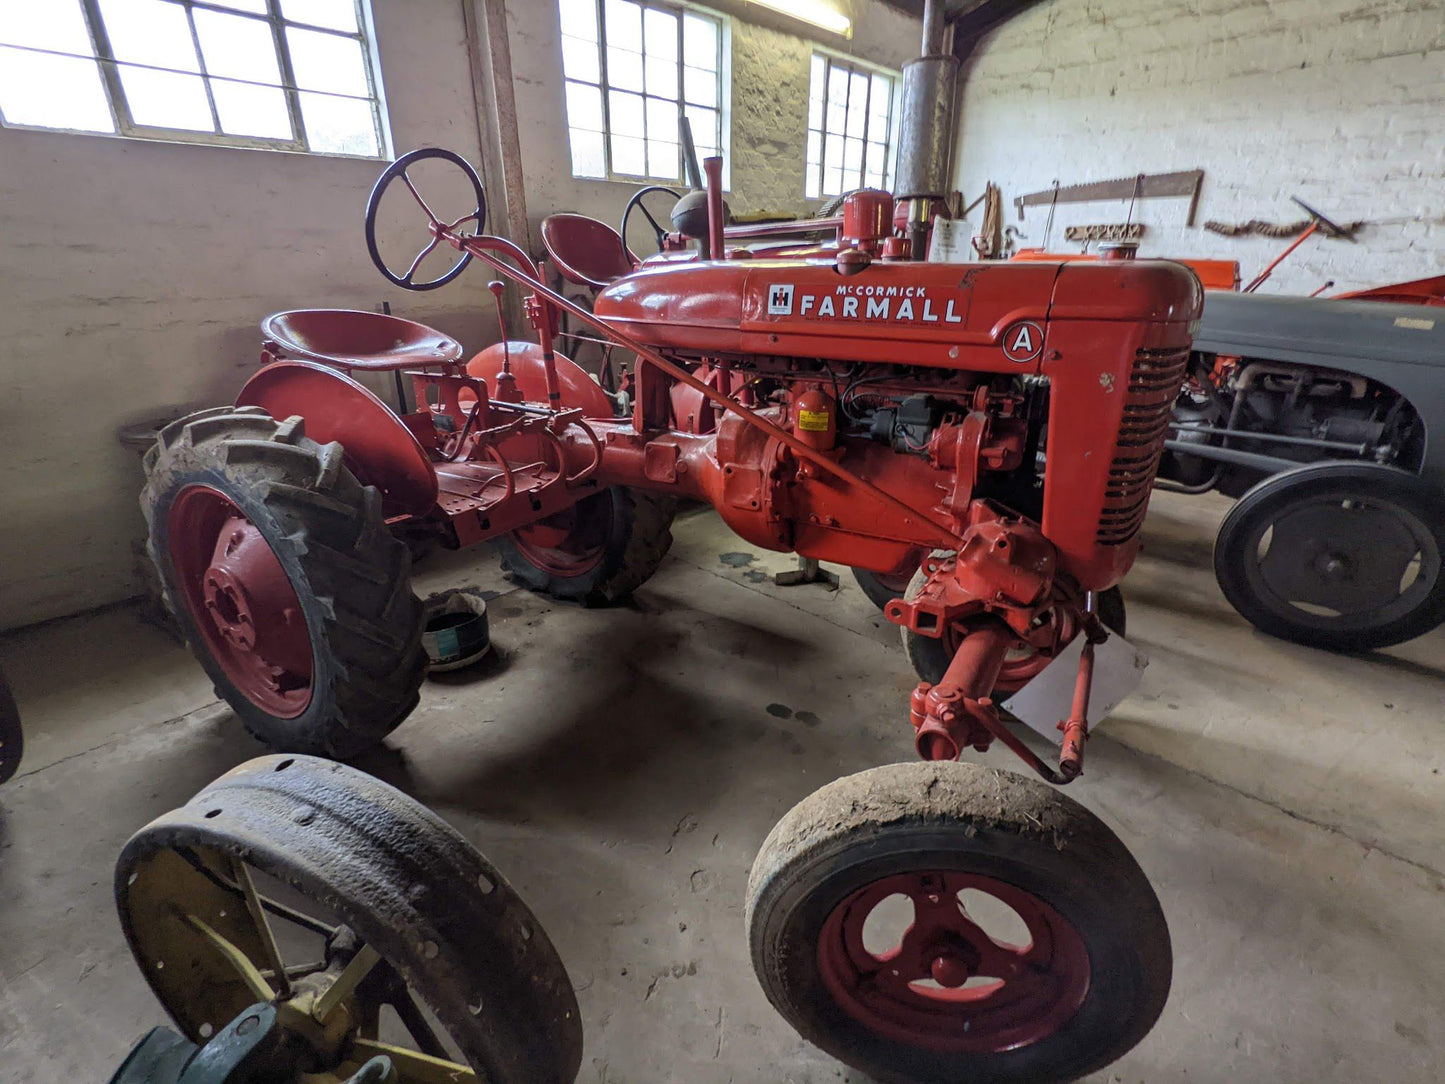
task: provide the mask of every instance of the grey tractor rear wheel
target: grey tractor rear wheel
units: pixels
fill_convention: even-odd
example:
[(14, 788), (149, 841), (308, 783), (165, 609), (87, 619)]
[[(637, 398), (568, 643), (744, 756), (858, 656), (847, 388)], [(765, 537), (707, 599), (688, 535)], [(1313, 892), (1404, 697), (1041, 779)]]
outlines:
[(166, 427), (144, 461), (148, 479), (140, 501), (149, 527), (149, 549), (186, 640), (226, 701), (256, 738), (278, 750), (347, 758), (379, 742), (414, 709), (427, 663), (421, 641), (423, 610), (410, 588), (408, 548), (385, 528), (379, 492), (361, 485), (344, 465), (340, 444), (321, 445), (305, 437), (302, 418), (275, 420), (257, 408), (219, 408), (188, 416)]
[(1225, 517), (1215, 541), (1214, 568), (1220, 588), (1231, 605), (1260, 631), (1300, 644), (1338, 651), (1363, 651), (1391, 646), (1421, 636), (1445, 621), (1445, 496), (1415, 475), (1392, 467), (1368, 463), (1322, 463), (1304, 466), (1268, 478), (1246, 493)]

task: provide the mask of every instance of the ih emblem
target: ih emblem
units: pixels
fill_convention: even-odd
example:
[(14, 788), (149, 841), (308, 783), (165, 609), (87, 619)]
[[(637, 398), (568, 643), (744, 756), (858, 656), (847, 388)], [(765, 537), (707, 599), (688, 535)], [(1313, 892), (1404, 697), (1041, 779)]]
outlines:
[(1005, 331), (1002, 342), (1005, 355), (1011, 361), (1022, 364), (1033, 360), (1040, 354), (1043, 344), (1043, 333), (1039, 325), (1031, 321), (1021, 321), (1013, 324)]
[(794, 288), (793, 284), (774, 284), (769, 287), (768, 302), (768, 315), (791, 315), (793, 311)]

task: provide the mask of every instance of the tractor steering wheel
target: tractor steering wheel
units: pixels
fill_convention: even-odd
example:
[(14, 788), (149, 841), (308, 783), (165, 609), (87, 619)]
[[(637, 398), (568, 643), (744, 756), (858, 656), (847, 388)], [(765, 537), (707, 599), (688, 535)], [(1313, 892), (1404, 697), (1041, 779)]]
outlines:
[(669, 231), (659, 224), (654, 216), (642, 202), (644, 196), (656, 192), (663, 192), (669, 194), (675, 203), (682, 195), (670, 187), (659, 185), (648, 185), (635, 192), (626, 205), (621, 219), (620, 234), (624, 247), (628, 249), (628, 229), (630, 218), (634, 210), (640, 210), (653, 230), (658, 252), (663, 251), (664, 239)]
[[(473, 167), (461, 156), (449, 150), (434, 147), (415, 150), (398, 158), (379, 177), (368, 199), (365, 221), (365, 235), (368, 252), (374, 264), (387, 280), (405, 289), (419, 291), (436, 289), (455, 279), (466, 267), (472, 258), (470, 253), (463, 253), (461, 260), (440, 277), (426, 282), (415, 282), (415, 275), (423, 260), (443, 242), (434, 234), (429, 242), (415, 257), (406, 271), (399, 275), (387, 266), (379, 251), (376, 235), (376, 219), (382, 196), (395, 180), (400, 179), (427, 216), (432, 226), (454, 230), (469, 221), (475, 221), (477, 234), (484, 230), (487, 210), (485, 194), (481, 180)], [(473, 211), (451, 222), (441, 220), (427, 203), (407, 174), (408, 168), (419, 161), (433, 158), (442, 159), (458, 166), (470, 182), (476, 201)]]

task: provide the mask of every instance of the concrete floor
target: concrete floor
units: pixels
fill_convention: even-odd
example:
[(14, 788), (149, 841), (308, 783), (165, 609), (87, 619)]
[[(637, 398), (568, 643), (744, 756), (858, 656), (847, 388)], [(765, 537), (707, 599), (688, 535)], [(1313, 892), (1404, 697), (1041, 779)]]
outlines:
[[(708, 512), (679, 519), (672, 555), (630, 608), (594, 612), (554, 605), (504, 583), (491, 555), (449, 555), (419, 576), (422, 592), (461, 582), (503, 592), (491, 605), (497, 660), (425, 688), (419, 711), (363, 767), (409, 791), (451, 821), (506, 871), (550, 932), (576, 983), (586, 1028), (583, 1082), (858, 1080), (798, 1039), (763, 999), (749, 967), (740, 912), (753, 851), (778, 816), (804, 795), (837, 775), (912, 756), (904, 704), (913, 680), (895, 636), (847, 578), (841, 591), (775, 588), (759, 574), (790, 566), (791, 558), (758, 552), (748, 565), (719, 557), (749, 551)], [(1370, 658), (1342, 659), (1258, 636), (1225, 605), (1208, 570), (1210, 538), (1224, 503), (1160, 495), (1148, 524), (1145, 554), (1126, 584), (1132, 638), (1154, 658), (1141, 692), (1122, 705), (1089, 748), (1087, 775), (1069, 790), (1117, 829), (1156, 886), (1172, 928), (1176, 955), (1173, 995), (1154, 1033), (1095, 1082), (1437, 1081), (1445, 1077), (1445, 816), (1441, 753), (1445, 711), (1445, 632)], [(30, 739), (24, 774), (0, 790), (0, 1077), (18, 1084), (105, 1079), (136, 1036), (162, 1017), (123, 946), (111, 903), (111, 865), (127, 834), (260, 748), (244, 735), (185, 652), (122, 608), (0, 638), (0, 658), (14, 683)], [(986, 761), (1013, 768), (1002, 750)]]

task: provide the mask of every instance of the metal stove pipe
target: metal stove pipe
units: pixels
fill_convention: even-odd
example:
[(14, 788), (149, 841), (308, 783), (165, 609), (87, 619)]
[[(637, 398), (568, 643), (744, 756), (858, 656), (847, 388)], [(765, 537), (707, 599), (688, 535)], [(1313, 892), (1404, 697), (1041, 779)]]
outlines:
[(954, 135), (953, 105), (960, 60), (944, 50), (946, 31), (943, 0), (925, 0), (923, 23), (922, 55), (904, 66), (898, 158), (894, 196), (910, 200), (910, 234), (915, 238), (914, 259), (924, 259), (921, 242), (926, 233), (930, 200), (945, 198), (949, 189), (950, 149)]

